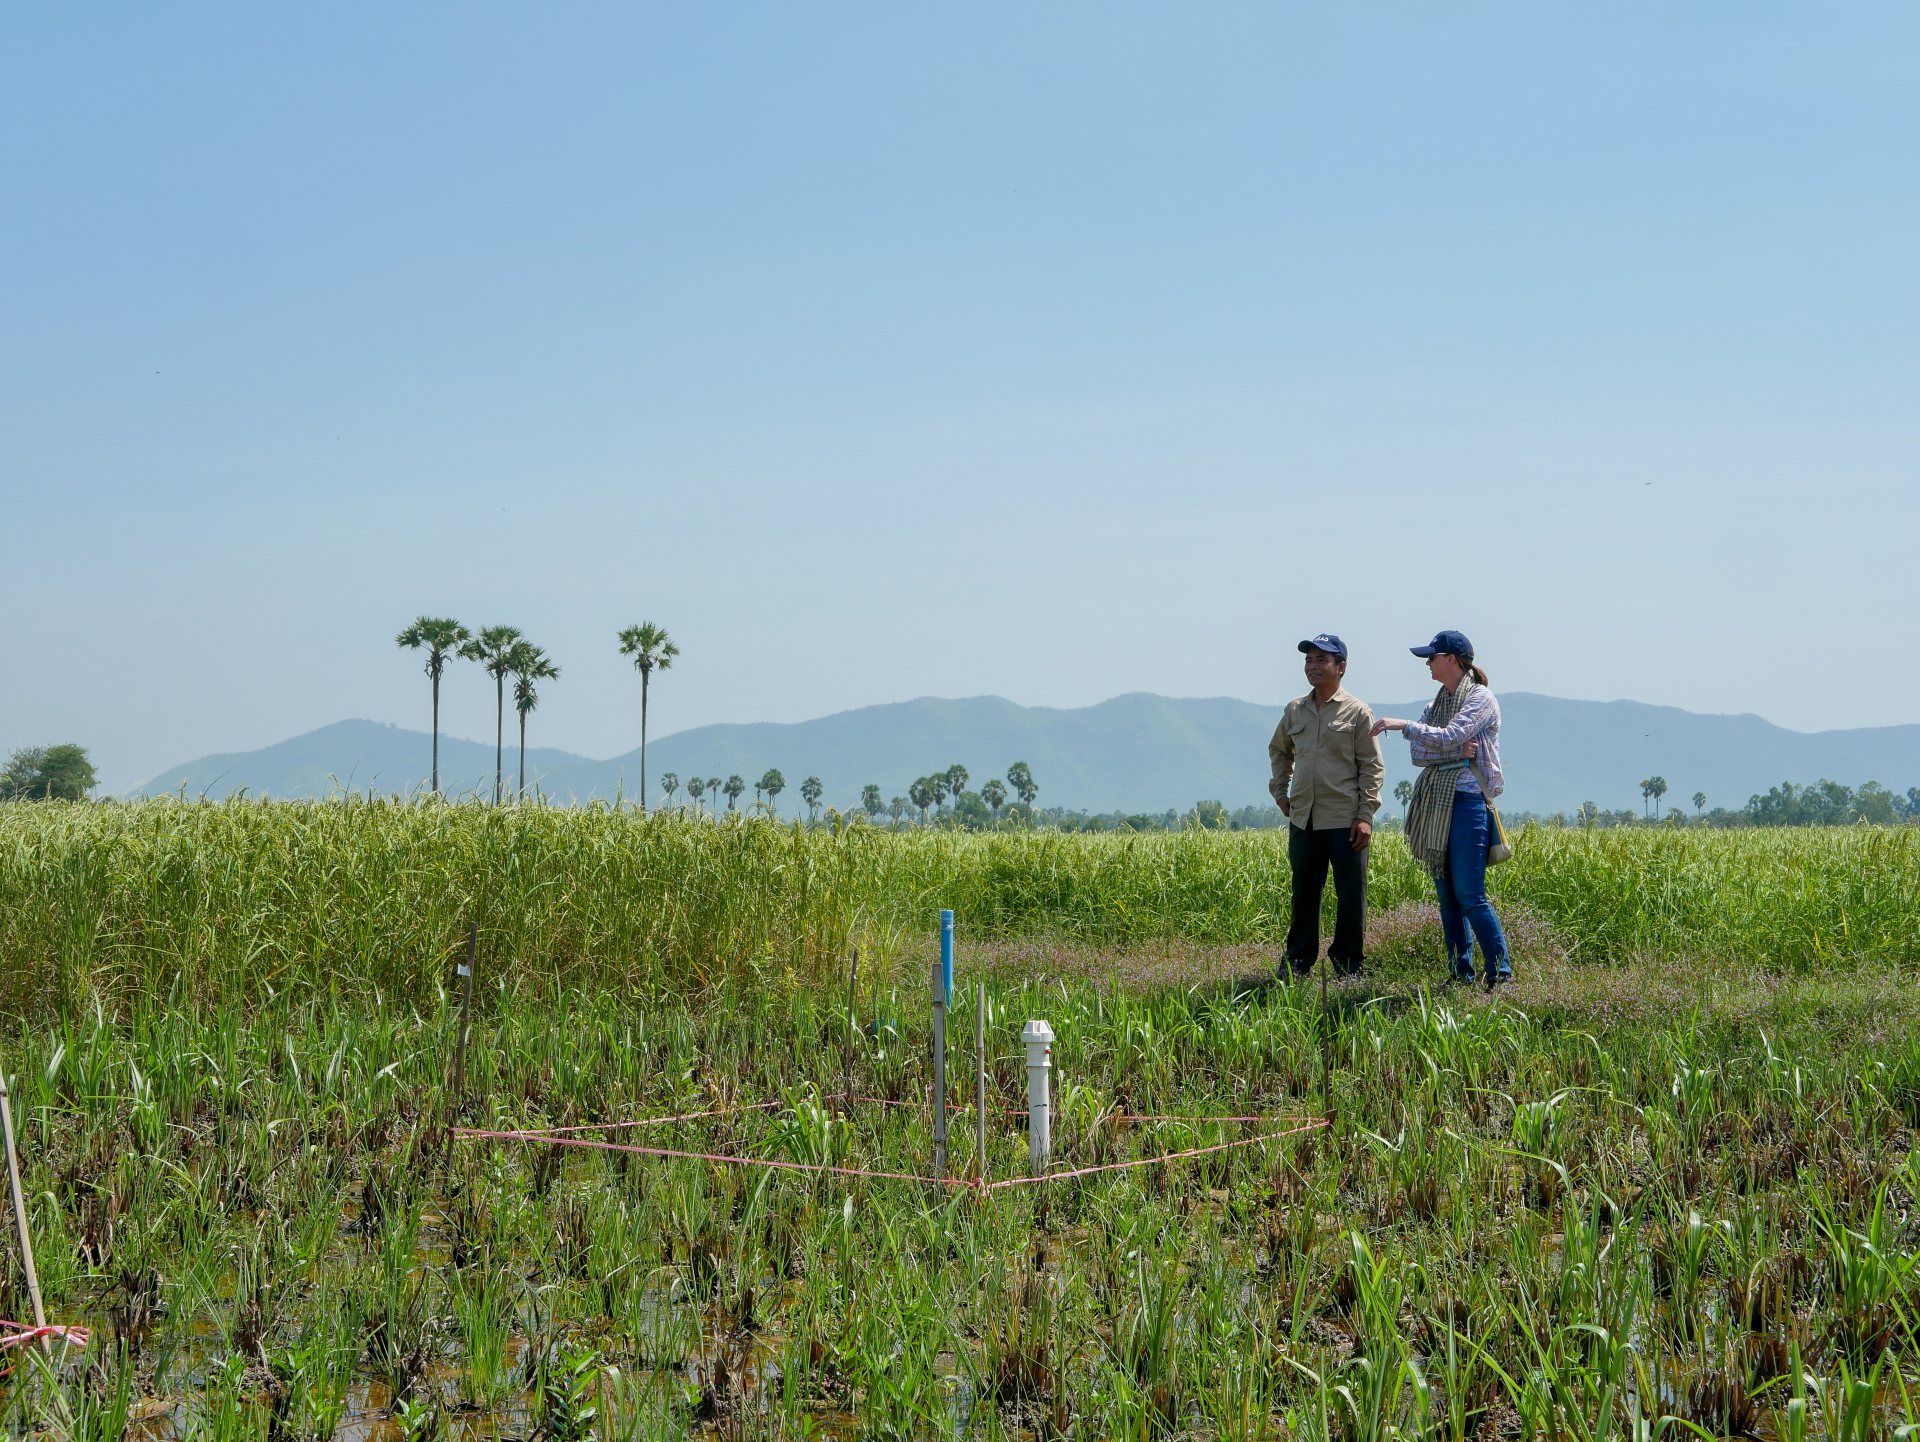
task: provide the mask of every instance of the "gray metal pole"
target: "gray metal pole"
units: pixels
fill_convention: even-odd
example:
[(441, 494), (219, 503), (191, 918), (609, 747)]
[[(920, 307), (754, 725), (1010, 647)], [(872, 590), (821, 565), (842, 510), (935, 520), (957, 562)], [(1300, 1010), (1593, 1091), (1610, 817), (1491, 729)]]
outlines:
[(988, 1181), (987, 1116), (988, 1081), (985, 1041), (986, 1015), (986, 988), (982, 981), (977, 988), (976, 1023), (977, 1084), (976, 1091), (976, 1154), (979, 1180), (983, 1185)]
[(933, 1008), (934, 1176), (944, 1178), (947, 1174), (948, 1128), (945, 1064), (947, 1006), (942, 965), (936, 960), (932, 980)]
[(477, 923), (470, 923), (466, 962), (457, 969), (463, 983), (460, 1018), (453, 1081), (454, 1103), (457, 1108), (463, 1099), (465, 1057), (469, 1040), (471, 1008), (477, 952)]

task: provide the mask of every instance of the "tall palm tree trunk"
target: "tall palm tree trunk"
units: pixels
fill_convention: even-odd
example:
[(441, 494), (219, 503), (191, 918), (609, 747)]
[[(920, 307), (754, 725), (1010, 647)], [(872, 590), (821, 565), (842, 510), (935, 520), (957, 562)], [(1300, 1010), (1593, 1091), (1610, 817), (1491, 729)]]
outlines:
[(646, 814), (647, 802), (646, 755), (649, 675), (643, 670), (642, 675), (642, 737), (640, 761), (640, 806), (642, 817)]
[(497, 703), (496, 712), (496, 784), (493, 802), (497, 805), (501, 803), (503, 787), (503, 732), (504, 710), (504, 675), (496, 678)]
[(437, 796), (440, 790), (438, 775), (438, 741), (440, 698), (440, 676), (436, 672), (432, 678), (432, 736), (431, 791)]
[(518, 800), (524, 802), (526, 791), (525, 742), (526, 713), (522, 712), (519, 716), (519, 759)]

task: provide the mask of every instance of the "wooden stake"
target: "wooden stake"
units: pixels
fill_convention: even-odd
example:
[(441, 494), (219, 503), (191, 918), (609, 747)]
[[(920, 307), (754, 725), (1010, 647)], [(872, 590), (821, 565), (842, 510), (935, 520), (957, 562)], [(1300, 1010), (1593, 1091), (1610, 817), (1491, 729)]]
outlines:
[(17, 1159), (9, 1096), (4, 1069), (0, 1065), (0, 1142), (5, 1148), (10, 1197), (15, 1219), (17, 1235), (35, 1326), (42, 1327), (46, 1325), (44, 1308), (37, 1278)]
[(979, 1181), (984, 1185), (988, 1180), (987, 1123), (988, 1076), (985, 1042), (986, 1007), (986, 988), (982, 981), (978, 984), (976, 1014), (977, 1091), (976, 1102), (976, 1154)]

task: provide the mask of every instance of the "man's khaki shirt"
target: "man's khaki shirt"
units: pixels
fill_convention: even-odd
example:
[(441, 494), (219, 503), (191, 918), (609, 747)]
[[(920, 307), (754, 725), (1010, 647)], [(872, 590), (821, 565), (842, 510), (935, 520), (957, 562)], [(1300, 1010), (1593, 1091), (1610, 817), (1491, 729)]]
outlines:
[(1374, 718), (1368, 705), (1341, 689), (1322, 705), (1316, 706), (1311, 692), (1289, 702), (1268, 746), (1271, 768), (1270, 792), (1276, 800), (1288, 798), (1292, 826), (1320, 830), (1348, 827), (1356, 818), (1371, 824), (1381, 800), (1385, 764), (1379, 738), (1369, 734)]

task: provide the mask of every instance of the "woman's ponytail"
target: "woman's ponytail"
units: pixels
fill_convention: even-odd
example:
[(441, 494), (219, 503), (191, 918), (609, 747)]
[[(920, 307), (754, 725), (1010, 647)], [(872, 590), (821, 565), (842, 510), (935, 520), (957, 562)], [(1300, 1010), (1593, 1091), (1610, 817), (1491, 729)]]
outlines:
[(1480, 666), (1469, 659), (1466, 664), (1468, 670), (1476, 684), (1484, 687), (1489, 684), (1487, 675)]

